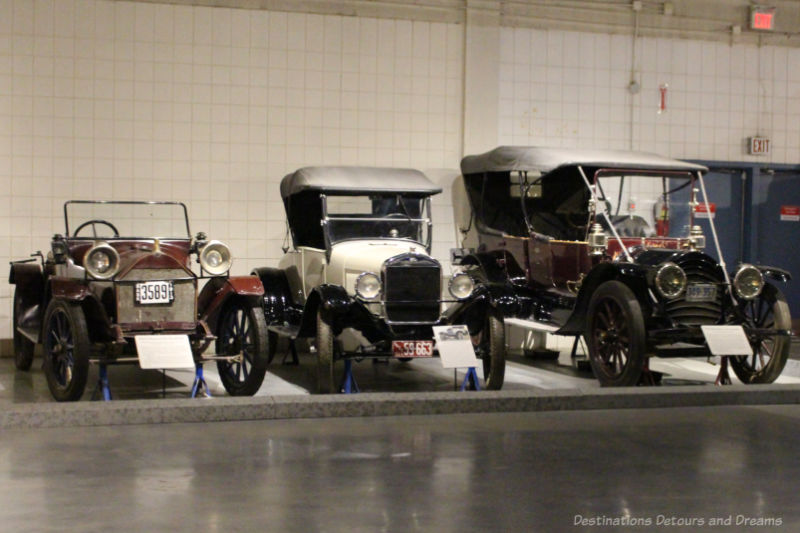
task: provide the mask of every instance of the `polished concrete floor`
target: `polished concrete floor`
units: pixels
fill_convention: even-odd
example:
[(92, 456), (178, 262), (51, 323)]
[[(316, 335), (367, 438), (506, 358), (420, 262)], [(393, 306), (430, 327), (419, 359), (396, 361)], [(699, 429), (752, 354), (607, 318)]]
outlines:
[[(800, 431), (800, 406), (767, 406), (368, 418), (288, 420), (60, 429), (4, 430), (0, 437), (0, 531), (18, 532), (78, 531), (195, 532), (388, 532), (745, 531), (800, 531), (800, 508), (796, 505), (800, 482)], [(711, 519), (730, 520), (732, 525), (710, 526)], [(636, 520), (648, 525), (625, 527), (625, 521)]]

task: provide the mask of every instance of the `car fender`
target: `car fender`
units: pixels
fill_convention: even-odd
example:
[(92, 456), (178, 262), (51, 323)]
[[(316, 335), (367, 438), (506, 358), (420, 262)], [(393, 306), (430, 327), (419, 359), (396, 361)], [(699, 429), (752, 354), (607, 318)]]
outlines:
[(481, 329), (485, 322), (487, 313), (494, 312), (503, 317), (514, 316), (518, 314), (520, 306), (519, 300), (512, 285), (506, 283), (478, 283), (474, 292), (468, 299), (458, 301), (447, 308), (443, 315), (444, 322), (450, 324), (466, 324), (473, 334)]
[(567, 321), (556, 333), (564, 335), (575, 335), (583, 333), (586, 315), (591, 297), (600, 285), (605, 282), (615, 280), (624, 283), (633, 291), (644, 310), (650, 308), (650, 300), (648, 294), (647, 274), (650, 269), (644, 266), (631, 263), (601, 263), (591, 270), (581, 283), (577, 298), (575, 307)]
[[(776, 267), (765, 265), (754, 265), (762, 274), (764, 277), (768, 277), (774, 280), (779, 281), (785, 283), (791, 281), (792, 277), (790, 272), (784, 269)], [(735, 272), (730, 275), (732, 279)]]
[(73, 302), (81, 302), (87, 298), (90, 294), (89, 288), (86, 282), (81, 279), (57, 277), (51, 277), (49, 281), (50, 293), (51, 297)]
[(251, 304), (258, 305), (264, 293), (264, 289), (260, 279), (256, 276), (238, 276), (234, 277), (219, 277), (211, 278), (201, 291), (198, 297), (198, 314), (212, 329), (220, 312), (225, 305), (234, 298), (240, 299)]
[(290, 287), (286, 274), (282, 269), (265, 267), (255, 269), (250, 273), (259, 278), (263, 288), (263, 304), (264, 310), (268, 324), (287, 320), (287, 314), (292, 305), (292, 299)]
[(301, 326), (298, 336), (311, 336), (315, 334), (316, 330), (316, 318), (317, 312), (321, 309), (324, 317), (334, 326), (334, 330), (338, 329), (335, 325), (338, 319), (347, 315), (350, 311), (353, 304), (353, 300), (347, 293), (343, 286), (329, 284), (324, 284), (313, 288), (306, 301), (302, 315)]
[[(44, 298), (45, 282), (41, 264), (32, 262), (11, 263), (9, 278), (9, 283), (16, 285), (15, 296), (22, 306), (14, 311), (17, 321), (12, 327), (22, 326), (27, 329), (39, 330), (46, 303)], [(17, 306), (16, 301), (11, 304)]]
[(521, 270), (513, 256), (505, 250), (496, 250), (489, 252), (483, 252), (471, 254), (464, 257), (461, 261), (460, 265), (464, 267), (473, 266), (478, 267), (485, 280), (489, 282), (502, 283), (509, 279), (509, 269), (517, 272)]

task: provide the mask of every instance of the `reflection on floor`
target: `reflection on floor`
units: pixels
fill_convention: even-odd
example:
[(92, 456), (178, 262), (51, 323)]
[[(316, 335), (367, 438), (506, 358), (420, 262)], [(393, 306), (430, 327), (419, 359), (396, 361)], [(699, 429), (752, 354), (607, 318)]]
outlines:
[[(461, 383), (464, 373), (442, 368), (440, 359), (422, 359), (410, 361), (366, 359), (353, 364), (353, 374), (362, 392), (418, 392), (454, 390)], [(504, 390), (543, 389), (549, 390), (573, 389), (587, 389), (600, 387), (590, 370), (573, 368), (570, 357), (570, 343), (562, 343), (556, 346), (561, 352), (556, 362), (520, 356), (509, 356), (506, 372)], [(109, 379), (114, 399), (181, 398), (188, 398), (195, 373), (190, 370), (145, 371), (134, 365), (109, 366)], [(52, 401), (41, 366), (41, 359), (37, 357), (30, 372), (17, 372), (11, 358), (0, 358), (0, 402), (17, 403), (46, 402)], [(272, 363), (262, 386), (257, 395), (306, 395), (313, 389), (314, 353), (300, 353), (300, 365), (283, 365), (278, 359)], [(662, 386), (695, 385), (712, 385), (720, 367), (703, 359), (654, 359), (650, 360), (652, 370), (663, 373)], [(792, 343), (792, 357), (778, 383), (800, 383), (800, 344)], [(217, 375), (215, 364), (205, 365), (205, 377), (212, 396), (227, 395)], [(84, 400), (91, 399), (97, 382), (97, 368), (92, 366)], [(339, 375), (343, 375), (343, 363), (336, 364)]]
[[(800, 445), (800, 406), (719, 407), (522, 413), (261, 421), (75, 428), (4, 430), (0, 443), (0, 521), (4, 531), (23, 532), (59, 531), (224, 532), (244, 531), (317, 532), (423, 532), (714, 531), (800, 531), (800, 508), (795, 504), (800, 486), (800, 464), (795, 457)], [(709, 526), (713, 518), (732, 525)]]

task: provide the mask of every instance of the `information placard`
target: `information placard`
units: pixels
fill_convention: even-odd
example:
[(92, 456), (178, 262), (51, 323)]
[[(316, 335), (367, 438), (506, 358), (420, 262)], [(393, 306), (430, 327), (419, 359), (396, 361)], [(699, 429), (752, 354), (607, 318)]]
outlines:
[(739, 356), (752, 354), (753, 350), (742, 327), (737, 325), (723, 326), (713, 326), (703, 325), (701, 328), (707, 342), (710, 350), (713, 355), (722, 356), (737, 355)]
[(140, 367), (144, 369), (162, 369), (195, 368), (195, 365), (188, 336), (184, 335), (137, 335), (135, 339)]
[(454, 325), (452, 326), (437, 326), (433, 327), (436, 342), (443, 368), (463, 368), (474, 367), (478, 365), (478, 359), (476, 358), (474, 350), (467, 326), (463, 325)]

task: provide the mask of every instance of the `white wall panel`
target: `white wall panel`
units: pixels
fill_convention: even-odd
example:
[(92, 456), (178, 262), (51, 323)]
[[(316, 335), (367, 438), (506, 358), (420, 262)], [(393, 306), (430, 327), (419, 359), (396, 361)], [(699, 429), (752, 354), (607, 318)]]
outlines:
[[(276, 264), (284, 236), (284, 211), (277, 191), (280, 177), (303, 165), (331, 164), (405, 166), (423, 169), (457, 168), (460, 155), (463, 26), (457, 24), (99, 0), (3, 0), (0, 9), (0, 265), (48, 247), (52, 234), (63, 230), (62, 205), (66, 199), (142, 199), (179, 200), (188, 204), (192, 227), (229, 243), (235, 253), (234, 273), (246, 273), (255, 266)], [(436, 251), (446, 258), (452, 237), (452, 216), (444, 195), (435, 199), (437, 220)], [(11, 286), (0, 284), (0, 339), (10, 337)], [(430, 174), (449, 187), (454, 173), (434, 171)]]
[[(501, 28), (500, 38), (499, 115), (499, 144), (523, 144), (568, 147), (618, 148), (651, 151), (680, 158), (796, 163), (800, 158), (800, 79), (800, 49), (646, 37), (637, 40), (634, 60), (633, 36), (521, 28)], [(746, 155), (746, 139), (757, 134), (768, 136), (773, 140), (771, 156), (763, 157)], [(659, 86), (667, 84), (667, 109), (659, 114)], [(640, 93), (631, 95), (627, 86), (632, 78), (641, 85)]]

